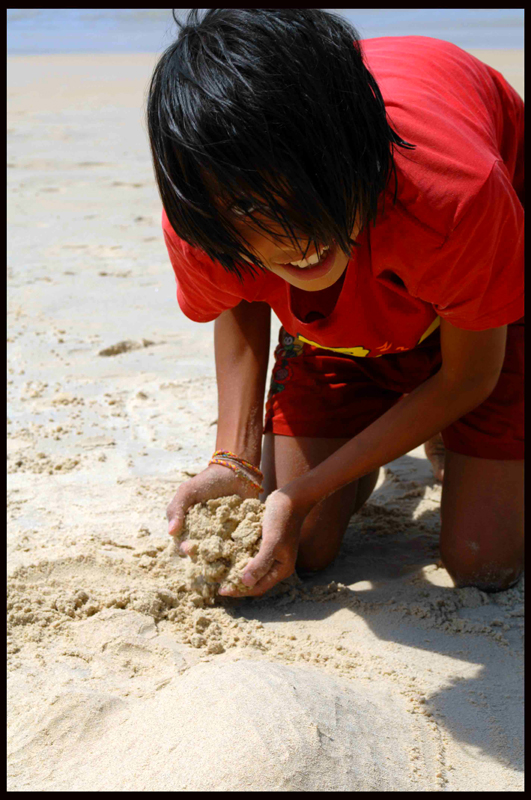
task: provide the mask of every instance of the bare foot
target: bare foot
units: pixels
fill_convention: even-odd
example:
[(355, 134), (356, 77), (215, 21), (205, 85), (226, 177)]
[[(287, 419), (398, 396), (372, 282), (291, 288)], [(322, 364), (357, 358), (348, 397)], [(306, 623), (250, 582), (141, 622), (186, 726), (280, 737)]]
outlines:
[(445, 449), (441, 433), (439, 433), (424, 444), (424, 447), (427, 458), (430, 460), (435, 480), (442, 481), (444, 476)]

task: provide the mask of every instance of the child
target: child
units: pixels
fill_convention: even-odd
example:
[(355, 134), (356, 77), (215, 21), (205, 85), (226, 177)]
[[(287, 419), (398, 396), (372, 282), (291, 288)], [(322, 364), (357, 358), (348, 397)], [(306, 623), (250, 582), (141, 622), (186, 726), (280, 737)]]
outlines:
[[(188, 506), (220, 495), (267, 496), (261, 549), (243, 574), (249, 595), (260, 595), (295, 570), (321, 570), (335, 558), (351, 515), (367, 500), (380, 467), (425, 442), (436, 448), (440, 431), (446, 449), (441, 510), (441, 560), (456, 584), (495, 592), (514, 585), (523, 571), (523, 101), (498, 72), (451, 44), (426, 37), (385, 37), (360, 42), (355, 30), (341, 17), (316, 9), (210, 9), (201, 20), (193, 8), (175, 43), (162, 56), (153, 75), (148, 101), (148, 126), (156, 177), (163, 204), (163, 232), (177, 281), (177, 297), (181, 310), (197, 323), (216, 319), (214, 340), (219, 406), (216, 452), (206, 469), (180, 487), (168, 508), (169, 533), (179, 533)], [(262, 416), (270, 336), (270, 308), (282, 322), (263, 427)]]

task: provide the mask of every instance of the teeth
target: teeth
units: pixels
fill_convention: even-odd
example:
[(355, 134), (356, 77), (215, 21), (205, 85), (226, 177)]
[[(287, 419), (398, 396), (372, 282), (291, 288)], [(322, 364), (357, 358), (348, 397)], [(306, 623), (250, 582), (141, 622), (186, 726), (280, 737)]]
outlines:
[(308, 258), (297, 261), (290, 262), (291, 265), (301, 268), (306, 268), (315, 265), (324, 259), (328, 252), (330, 248), (328, 247), (322, 249), (321, 254), (316, 253)]

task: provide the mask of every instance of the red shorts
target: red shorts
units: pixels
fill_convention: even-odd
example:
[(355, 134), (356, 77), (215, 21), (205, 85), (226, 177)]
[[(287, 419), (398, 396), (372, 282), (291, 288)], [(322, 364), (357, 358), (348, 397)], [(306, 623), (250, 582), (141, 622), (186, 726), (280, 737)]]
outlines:
[[(437, 372), (441, 364), (440, 333), (438, 329), (413, 350), (374, 358), (363, 358), (336, 354), (307, 344), (290, 335), (281, 326), (267, 403), (264, 432), (292, 436), (325, 437), (354, 437), (389, 409), (405, 395)], [(500, 377), (494, 391), (483, 403), (442, 431), (445, 447), (453, 452), (488, 459), (516, 460), (524, 458), (524, 318), (508, 325), (506, 353)]]

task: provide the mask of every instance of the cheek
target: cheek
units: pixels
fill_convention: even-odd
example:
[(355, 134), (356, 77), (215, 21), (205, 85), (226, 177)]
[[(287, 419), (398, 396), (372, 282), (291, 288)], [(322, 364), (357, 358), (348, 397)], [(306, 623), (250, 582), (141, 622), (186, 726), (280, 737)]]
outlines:
[(268, 264), (275, 251), (274, 244), (264, 236), (247, 228), (247, 229), (238, 231), (247, 244), (249, 250), (254, 253), (264, 264)]

